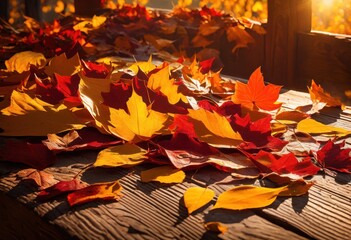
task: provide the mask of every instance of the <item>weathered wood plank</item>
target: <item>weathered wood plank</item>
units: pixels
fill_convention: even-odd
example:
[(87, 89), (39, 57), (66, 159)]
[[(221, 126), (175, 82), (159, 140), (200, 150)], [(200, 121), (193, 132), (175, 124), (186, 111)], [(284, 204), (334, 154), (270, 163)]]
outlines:
[[(35, 202), (36, 190), (22, 184), (17, 185), (18, 181), (13, 177), (3, 177), (0, 181), (0, 190), (12, 196), (17, 197), (19, 201), (29, 206), (44, 219), (65, 230), (70, 236), (82, 239), (197, 239), (205, 238), (210, 239), (218, 239), (217, 234), (204, 230), (203, 221), (222, 221), (229, 227), (229, 233), (218, 236), (225, 239), (251, 238), (260, 239), (305, 239), (293, 232), (276, 225), (257, 215), (251, 211), (231, 212), (219, 210), (210, 212), (208, 208), (201, 212), (188, 216), (182, 201), (182, 196), (187, 187), (196, 185), (191, 181), (192, 172), (188, 177), (186, 183), (168, 186), (156, 183), (141, 183), (139, 176), (140, 171), (151, 166), (145, 165), (132, 169), (92, 169), (83, 174), (82, 179), (88, 182), (99, 182), (120, 179), (123, 189), (124, 197), (118, 202), (95, 202), (76, 207), (70, 209), (64, 198), (60, 197), (52, 201), (41, 203)], [(73, 177), (81, 168), (75, 168), (74, 160), (68, 154), (64, 154), (59, 160), (61, 168), (52, 167), (45, 170), (54, 174), (59, 179)], [(84, 155), (85, 163), (95, 161), (96, 152), (90, 152)], [(212, 169), (214, 173), (221, 173), (216, 170)], [(65, 162), (68, 167), (62, 167)], [(78, 161), (82, 164), (82, 158)]]

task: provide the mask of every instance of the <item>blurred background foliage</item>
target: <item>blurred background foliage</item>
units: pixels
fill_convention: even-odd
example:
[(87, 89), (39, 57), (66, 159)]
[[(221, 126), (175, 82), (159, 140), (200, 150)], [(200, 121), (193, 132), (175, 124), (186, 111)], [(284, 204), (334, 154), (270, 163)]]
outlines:
[[(104, 7), (115, 8), (125, 3), (139, 4), (154, 8), (161, 8), (170, 9), (177, 6), (193, 8), (205, 6), (212, 7), (216, 9), (224, 11), (231, 14), (235, 17), (243, 17), (262, 22), (267, 22), (267, 0), (102, 0)], [(351, 35), (351, 0), (312, 0), (312, 30)], [(74, 0), (41, 0), (41, 18), (43, 21), (50, 22), (57, 17), (74, 13)], [(24, 0), (10, 0), (9, 19), (9, 23), (16, 24), (23, 22)]]

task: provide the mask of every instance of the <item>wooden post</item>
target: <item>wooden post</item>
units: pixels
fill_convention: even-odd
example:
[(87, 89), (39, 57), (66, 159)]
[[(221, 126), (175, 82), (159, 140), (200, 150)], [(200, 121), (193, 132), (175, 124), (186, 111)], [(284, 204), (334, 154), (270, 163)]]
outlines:
[(75, 13), (76, 15), (85, 16), (91, 17), (100, 12), (101, 12), (102, 6), (102, 1), (100, 0), (76, 0), (74, 1), (75, 9)]
[(268, 0), (268, 22), (266, 40), (266, 53), (264, 69), (264, 76), (266, 81), (291, 87), (294, 86), (296, 60), (297, 32), (310, 32), (311, 28), (311, 23), (312, 5), (311, 0)]
[(2, 19), (7, 21), (8, 19), (8, 0), (0, 0), (0, 18), (2, 18)]
[(25, 15), (35, 19), (39, 21), (41, 20), (41, 4), (40, 0), (25, 0)]

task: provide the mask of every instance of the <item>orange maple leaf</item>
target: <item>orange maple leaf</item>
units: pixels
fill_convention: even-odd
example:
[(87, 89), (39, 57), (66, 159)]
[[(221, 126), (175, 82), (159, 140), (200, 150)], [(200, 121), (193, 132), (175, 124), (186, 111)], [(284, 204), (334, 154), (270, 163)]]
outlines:
[(281, 107), (282, 103), (277, 103), (276, 100), (278, 99), (280, 90), (282, 86), (271, 84), (265, 85), (264, 83), (263, 76), (259, 67), (251, 75), (247, 84), (242, 83), (240, 82), (236, 82), (235, 93), (232, 97), (232, 101), (235, 103), (240, 104), (244, 107), (251, 109), (257, 108), (270, 111), (275, 110)]

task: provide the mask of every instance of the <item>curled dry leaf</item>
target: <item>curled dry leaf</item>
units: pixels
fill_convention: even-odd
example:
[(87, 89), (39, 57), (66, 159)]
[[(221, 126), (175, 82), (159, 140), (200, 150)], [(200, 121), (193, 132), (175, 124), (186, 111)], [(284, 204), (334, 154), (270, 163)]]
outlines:
[(124, 144), (110, 147), (100, 151), (94, 164), (95, 167), (131, 167), (143, 163), (146, 158), (145, 154), (148, 152), (136, 145), (129, 143)]
[(309, 116), (309, 115), (303, 112), (297, 111), (298, 110), (295, 110), (291, 111), (282, 111), (278, 113), (275, 117), (275, 119), (279, 121), (279, 123), (286, 124), (296, 124), (302, 120), (308, 118)]
[(122, 195), (121, 193), (122, 189), (123, 189), (118, 180), (112, 182), (93, 184), (84, 188), (78, 190), (73, 192), (73, 193), (68, 194), (67, 197), (68, 202), (71, 207), (77, 205), (78, 205), (89, 202), (99, 200), (116, 200), (120, 199)]
[(188, 214), (190, 214), (195, 211), (204, 206), (212, 200), (215, 195), (214, 191), (210, 189), (206, 188), (198, 187), (190, 187), (192, 188), (188, 188), (184, 194), (184, 201), (185, 205), (188, 210)]
[(29, 71), (30, 67), (30, 65), (33, 65), (37, 67), (42, 67), (46, 64), (46, 60), (45, 56), (41, 53), (29, 51), (23, 51), (25, 52), (20, 52), (15, 54), (9, 59), (5, 61), (5, 64), (8, 71), (12, 71), (12, 72), (16, 71), (19, 73), (26, 72), (24, 71)]
[(52, 174), (44, 172), (45, 171), (40, 171), (36, 169), (29, 168), (29, 169), (20, 170), (16, 175), (19, 178), (23, 181), (29, 181), (33, 183), (41, 189), (44, 189), (49, 187), (57, 183), (57, 181)]
[(184, 172), (171, 166), (167, 165), (163, 166), (154, 168), (147, 170), (141, 172), (141, 181), (144, 182), (149, 182), (154, 181), (164, 183), (182, 183), (186, 176)]
[(312, 101), (314, 104), (318, 104), (320, 102), (326, 103), (326, 106), (331, 107), (340, 107), (343, 111), (346, 107), (340, 100), (340, 99), (333, 97), (327, 92), (325, 92), (323, 88), (319, 85), (316, 84), (314, 80), (312, 80), (311, 85), (308, 89), (310, 94), (310, 97)]
[(82, 182), (78, 179), (74, 178), (74, 179), (67, 181), (60, 181), (54, 185), (44, 189), (40, 191), (38, 195), (37, 196), (37, 200), (41, 201), (45, 201), (53, 198), (57, 196), (61, 195), (78, 190), (86, 187), (89, 185), (86, 183)]
[(244, 154), (238, 153), (225, 154), (210, 146), (207, 143), (198, 141), (198, 140), (189, 136), (185, 134), (178, 133), (174, 134), (171, 140), (165, 140), (158, 143), (162, 150), (176, 168), (198, 168), (201, 166), (209, 164), (214, 165), (218, 168), (225, 171), (230, 171), (234, 169), (244, 169), (249, 168), (254, 166), (247, 158)]
[(239, 210), (256, 208), (260, 208), (268, 206), (274, 202), (278, 196), (299, 196), (307, 193), (309, 189), (314, 183), (307, 183), (302, 180), (297, 180), (285, 186), (277, 188), (270, 188), (253, 186), (249, 185), (245, 186), (238, 186), (231, 189), (219, 195), (218, 199), (215, 205), (212, 209), (216, 209), (220, 208), (232, 210)]
[(42, 141), (45, 146), (52, 151), (57, 153), (63, 151), (69, 151), (91, 149), (99, 149), (118, 144), (119, 144), (123, 141), (111, 135), (103, 134), (96, 129), (89, 127), (84, 128), (77, 131), (73, 130), (67, 133), (62, 137), (56, 134), (48, 134), (48, 139), (43, 141)]

